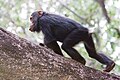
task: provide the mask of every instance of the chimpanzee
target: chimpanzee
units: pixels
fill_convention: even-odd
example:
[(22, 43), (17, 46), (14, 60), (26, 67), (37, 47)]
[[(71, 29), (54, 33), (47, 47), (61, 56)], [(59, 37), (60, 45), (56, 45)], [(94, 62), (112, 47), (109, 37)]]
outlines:
[(56, 53), (63, 56), (63, 55), (59, 46), (57, 42), (58, 41), (62, 42), (62, 44), (61, 48), (73, 59), (85, 65), (86, 61), (85, 60), (73, 47), (77, 44), (82, 41), (83, 42), (86, 49), (90, 57), (95, 59), (101, 63), (106, 65), (106, 69), (105, 67), (104, 71), (109, 72), (113, 69), (115, 65), (114, 61), (113, 61), (103, 54), (101, 53), (97, 53), (95, 47), (92, 37), (92, 35), (90, 34), (88, 29), (82, 26), (82, 25), (75, 21), (68, 18), (64, 17), (54, 14), (47, 13), (43, 11), (36, 11), (34, 12), (33, 12), (30, 18), (31, 23), (32, 23), (29, 30), (32, 32), (38, 32), (38, 34), (41, 30), (42, 31), (44, 35), (44, 44), (48, 47), (50, 48)]

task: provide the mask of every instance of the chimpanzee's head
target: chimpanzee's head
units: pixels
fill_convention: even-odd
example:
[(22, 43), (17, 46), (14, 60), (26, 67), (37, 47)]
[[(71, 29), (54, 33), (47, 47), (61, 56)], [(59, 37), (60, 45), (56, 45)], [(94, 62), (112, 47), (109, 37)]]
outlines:
[(39, 32), (40, 32), (39, 19), (42, 15), (43, 13), (43, 11), (35, 11), (37, 12), (33, 12), (30, 18), (31, 23), (29, 31), (30, 30), (32, 32), (36, 32), (34, 31)]

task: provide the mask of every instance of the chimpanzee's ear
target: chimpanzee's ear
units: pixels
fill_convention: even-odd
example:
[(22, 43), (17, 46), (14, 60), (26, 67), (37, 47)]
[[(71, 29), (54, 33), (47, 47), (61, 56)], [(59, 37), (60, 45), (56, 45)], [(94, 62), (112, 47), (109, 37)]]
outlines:
[(43, 13), (43, 11), (38, 11), (38, 14), (41, 16)]

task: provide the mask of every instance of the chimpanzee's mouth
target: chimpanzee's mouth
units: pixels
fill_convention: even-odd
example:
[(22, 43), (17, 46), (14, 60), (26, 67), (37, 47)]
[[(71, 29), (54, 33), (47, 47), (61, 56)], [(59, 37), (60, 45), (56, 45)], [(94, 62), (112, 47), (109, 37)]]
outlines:
[(35, 32), (34, 28), (35, 26), (34, 22), (31, 22), (30, 25), (30, 29), (28, 29), (32, 32)]
[(32, 32), (35, 32), (32, 28), (28, 29)]

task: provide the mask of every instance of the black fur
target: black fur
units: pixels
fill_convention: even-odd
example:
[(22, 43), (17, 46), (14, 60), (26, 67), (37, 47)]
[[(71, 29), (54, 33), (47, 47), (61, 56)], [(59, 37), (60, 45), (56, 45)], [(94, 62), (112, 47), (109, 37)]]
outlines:
[(90, 57), (94, 58), (95, 59), (101, 63), (107, 65), (107, 70), (105, 71), (109, 71), (113, 69), (113, 66), (111, 66), (114, 62), (106, 56), (103, 53), (102, 55), (97, 53), (96, 51), (92, 37), (92, 36), (89, 32), (87, 28), (83, 27), (82, 25), (75, 21), (68, 18), (53, 14), (48, 14), (50, 13), (43, 12), (43, 15), (41, 16), (39, 16), (38, 12), (34, 12), (32, 15), (34, 24), (36, 25), (34, 25), (34, 29), (37, 33), (38, 32), (42, 31), (44, 35), (44, 42), (46, 46), (52, 49), (52, 50), (60, 55), (63, 55), (58, 44), (57, 45), (57, 41), (58, 41), (62, 42), (62, 46), (61, 47), (69, 56), (75, 60), (80, 62), (85, 65), (86, 61), (85, 60), (73, 47), (77, 44), (82, 41), (83, 42), (84, 42), (85, 47)]

